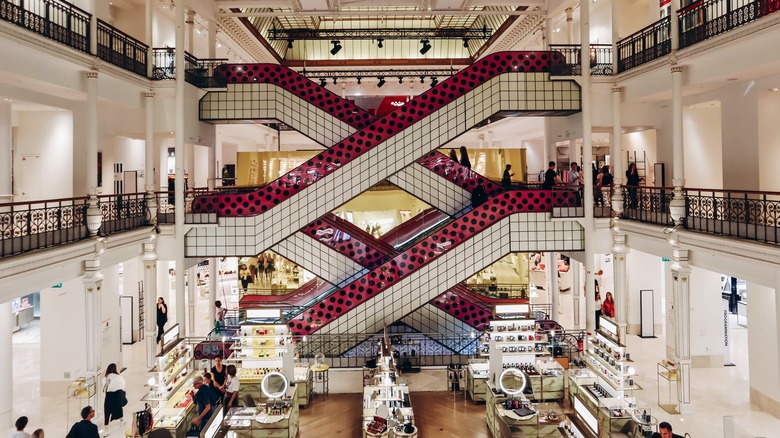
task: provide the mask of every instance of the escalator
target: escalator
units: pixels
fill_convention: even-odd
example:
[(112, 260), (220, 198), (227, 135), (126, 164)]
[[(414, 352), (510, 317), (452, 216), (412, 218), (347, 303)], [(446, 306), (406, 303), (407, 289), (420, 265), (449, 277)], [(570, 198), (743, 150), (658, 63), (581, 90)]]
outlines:
[[(547, 72), (559, 55), (548, 52), (503, 52), (486, 57), (384, 117), (373, 122), (262, 189), (251, 193), (221, 194), (202, 202), (203, 211), (214, 211), (220, 216), (218, 228), (193, 228), (184, 239), (188, 257), (228, 255), (260, 252), (289, 236), (289, 231), (299, 229), (417, 160), (428, 151), (420, 145), (445, 144), (490, 117), (532, 114), (565, 115), (579, 111), (579, 88), (571, 81), (551, 82)], [(550, 100), (544, 97), (546, 89), (558, 91), (562, 98)], [(253, 82), (255, 77), (248, 75), (245, 82)]]

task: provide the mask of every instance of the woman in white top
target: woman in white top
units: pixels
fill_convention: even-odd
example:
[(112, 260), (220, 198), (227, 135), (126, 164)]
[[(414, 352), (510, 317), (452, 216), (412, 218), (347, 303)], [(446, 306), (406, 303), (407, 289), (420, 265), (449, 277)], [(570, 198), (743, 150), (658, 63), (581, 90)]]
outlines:
[(126, 395), (125, 391), (126, 387), (126, 380), (118, 373), (116, 364), (112, 363), (107, 368), (105, 375), (104, 423), (107, 427), (110, 421), (119, 419), (121, 424), (125, 424), (123, 417), (123, 406), (125, 405)]
[(226, 410), (232, 407), (238, 407), (238, 395), (240, 384), (239, 380), (236, 376), (237, 370), (235, 365), (227, 365), (227, 376), (224, 387), (225, 389), (225, 398), (224, 405)]

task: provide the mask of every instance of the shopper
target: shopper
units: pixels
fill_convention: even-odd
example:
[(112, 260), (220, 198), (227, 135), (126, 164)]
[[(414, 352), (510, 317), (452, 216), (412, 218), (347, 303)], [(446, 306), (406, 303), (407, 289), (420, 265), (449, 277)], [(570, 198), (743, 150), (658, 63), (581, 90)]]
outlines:
[(605, 316), (611, 318), (615, 318), (615, 305), (612, 292), (606, 292), (605, 299), (601, 307), (602, 313)]
[(595, 310), (596, 308), (595, 315), (596, 319), (595, 326), (596, 330), (599, 330), (600, 326), (600, 318), (602, 314), (602, 306), (603, 304), (601, 295), (599, 292), (595, 292)]
[(28, 424), (29, 420), (27, 416), (21, 416), (16, 420), (15, 425), (16, 431), (11, 434), (9, 438), (29, 438), (32, 436), (28, 433), (24, 432), (24, 430)]
[(81, 416), (82, 420), (74, 424), (65, 438), (99, 438), (98, 427), (94, 424), (91, 421), (95, 414), (94, 409), (90, 406), (86, 406), (81, 411)]
[(44, 433), (43, 429), (38, 429), (34, 431), (32, 435), (32, 438), (44, 438)]
[(471, 201), (472, 203), (472, 208), (476, 208), (480, 205), (487, 201), (487, 196), (486, 191), (484, 185), (480, 184), (472, 191)]
[(633, 163), (629, 163), (628, 168), (626, 171), (626, 184), (625, 184), (628, 189), (628, 207), (633, 209), (637, 208), (638, 204), (637, 188), (644, 178), (639, 177), (636, 164), (632, 162)]
[(213, 407), (220, 403), (220, 398), (218, 394), (214, 388), (214, 384), (211, 373), (207, 372), (203, 372), (204, 385), (208, 386), (211, 390), (210, 395), (211, 396), (210, 403)]
[(247, 293), (248, 285), (253, 282), (251, 274), (246, 264), (241, 264), (239, 267), (239, 277), (243, 291)]
[(213, 384), (212, 388), (217, 394), (220, 400), (223, 400), (224, 404), (224, 396), (226, 376), (226, 369), (222, 362), (223, 358), (219, 356), (214, 359), (215, 365), (211, 369), (212, 380)]
[(211, 402), (212, 398), (211, 390), (206, 384), (205, 386), (203, 377), (198, 375), (193, 378), (193, 385), (196, 391), (193, 397), (193, 401), (196, 405), (199, 414), (192, 420), (193, 427), (198, 430), (202, 428), (207, 419), (212, 413), (214, 407)]
[(104, 425), (107, 426), (110, 421), (119, 419), (122, 426), (126, 423), (123, 417), (123, 407), (126, 403), (126, 392), (125, 394), (126, 383), (125, 379), (119, 373), (115, 363), (111, 363), (106, 369), (105, 378), (106, 381), (104, 387), (105, 392), (104, 409)]
[(601, 169), (598, 179), (598, 186), (602, 192), (602, 204), (606, 206), (610, 205), (613, 190), (614, 186), (614, 180), (613, 176), (609, 171), (609, 165), (604, 165)]
[(156, 320), (158, 331), (157, 336), (157, 340), (158, 344), (161, 340), (164, 332), (164, 327), (167, 322), (168, 317), (167, 312), (167, 306), (163, 298), (159, 296), (157, 303), (157, 315)]
[(457, 154), (458, 153), (454, 150), (456, 149), (450, 149), (449, 158), (455, 162), (457, 163), (459, 162)]
[(227, 310), (223, 308), (220, 300), (216, 300), (215, 303), (216, 310), (215, 313), (215, 327), (218, 329), (224, 326), (224, 320)]
[(575, 201), (575, 205), (579, 206), (581, 197), (580, 196), (579, 190), (581, 183), (581, 176), (579, 170), (578, 163), (574, 162), (570, 164), (570, 169), (568, 173), (568, 180), (567, 184), (568, 188), (574, 191)]
[(660, 437), (663, 438), (684, 438), (681, 436), (673, 433), (672, 427), (669, 423), (664, 421), (659, 424), (659, 429)]
[(594, 202), (594, 206), (603, 206), (603, 194), (601, 190), (601, 186), (599, 185), (600, 175), (600, 171), (594, 163), (592, 166), (593, 177), (593, 181), (592, 183), (594, 188), (593, 190)]
[(514, 173), (510, 173), (511, 168), (511, 164), (506, 164), (505, 171), (504, 171), (501, 183), (504, 188), (507, 189), (511, 188), (511, 177), (515, 175)]
[(550, 161), (548, 164), (548, 170), (545, 172), (544, 181), (542, 188), (548, 190), (552, 189), (556, 185), (560, 185), (561, 181), (557, 174), (555, 170), (556, 165), (554, 161)]
[(238, 396), (240, 384), (239, 380), (236, 376), (237, 371), (236, 366), (232, 364), (227, 366), (227, 378), (225, 386), (225, 400), (224, 405), (226, 410), (232, 407), (238, 407)]
[(460, 164), (464, 167), (470, 170), (471, 168), (471, 163), (468, 154), (467, 149), (465, 146), (461, 146), (460, 149)]

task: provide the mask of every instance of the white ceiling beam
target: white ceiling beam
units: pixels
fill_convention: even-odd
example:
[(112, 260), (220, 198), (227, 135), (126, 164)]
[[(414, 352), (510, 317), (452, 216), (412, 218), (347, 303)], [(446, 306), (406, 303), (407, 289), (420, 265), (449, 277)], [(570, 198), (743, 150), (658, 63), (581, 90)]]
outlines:
[[(370, 17), (374, 17), (383, 16), (388, 17), (411, 16), (422, 17), (445, 16), (522, 16), (545, 15), (545, 11), (474, 11), (452, 10), (412, 11), (340, 11), (336, 12), (332, 11), (316, 11), (285, 12), (284, 16), (295, 17), (343, 17), (347, 16)], [(250, 13), (242, 12), (218, 12), (217, 17), (277, 17), (279, 12), (254, 12)]]
[(217, 0), (215, 3), (217, 8), (225, 9), (238, 8), (290, 8), (294, 5), (288, 0)]

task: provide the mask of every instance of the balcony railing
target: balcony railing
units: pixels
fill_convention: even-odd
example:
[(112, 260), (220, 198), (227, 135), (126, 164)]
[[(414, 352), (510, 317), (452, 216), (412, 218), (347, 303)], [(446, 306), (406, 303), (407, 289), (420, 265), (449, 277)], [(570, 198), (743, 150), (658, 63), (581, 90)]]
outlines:
[(89, 25), (92, 15), (69, 3), (52, 0), (0, 0), (0, 19), (10, 22), (82, 52), (89, 53), (89, 42), (90, 38)]
[(112, 26), (102, 20), (98, 20), (97, 27), (97, 35), (98, 41), (97, 54), (100, 59), (142, 76), (146, 77), (148, 46), (140, 41), (124, 33)]
[[(217, 88), (221, 87), (214, 79), (214, 69), (218, 66), (227, 63), (229, 59), (199, 59), (185, 51), (185, 81), (199, 88)], [(152, 80), (174, 80), (176, 77), (175, 52), (175, 48), (153, 48), (153, 69)]]
[(148, 223), (145, 193), (134, 193), (130, 194), (112, 195), (98, 196), (99, 204), (102, 215), (102, 221), (100, 231), (101, 234), (108, 234), (138, 228)]
[(626, 218), (666, 226), (672, 223), (669, 206), (673, 196), (673, 188), (668, 187), (664, 188), (638, 186), (640, 187), (622, 187), (624, 204), (623, 217)]
[[(552, 67), (552, 75), (565, 76), (581, 76), (581, 45), (577, 44), (569, 45), (550, 45), (549, 50), (558, 52), (562, 54), (565, 62)], [(609, 76), (613, 74), (612, 59), (612, 46), (605, 44), (592, 44), (590, 47), (590, 68), (592, 76)]]
[(665, 17), (658, 21), (623, 39), (619, 41), (617, 45), (618, 55), (618, 73), (625, 71), (660, 58), (671, 52), (671, 21), (669, 17)]
[(759, 18), (764, 14), (775, 11), (780, 3), (775, 0), (705, 0), (693, 4), (680, 10), (678, 16), (680, 31), (680, 49), (729, 31)]
[(686, 228), (690, 230), (775, 244), (780, 243), (780, 193), (766, 192), (696, 189), (686, 189)]

